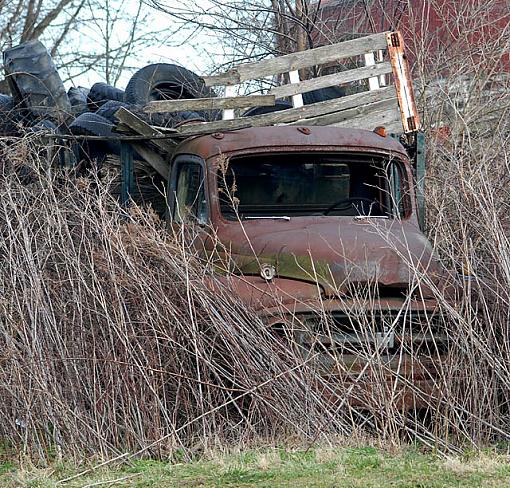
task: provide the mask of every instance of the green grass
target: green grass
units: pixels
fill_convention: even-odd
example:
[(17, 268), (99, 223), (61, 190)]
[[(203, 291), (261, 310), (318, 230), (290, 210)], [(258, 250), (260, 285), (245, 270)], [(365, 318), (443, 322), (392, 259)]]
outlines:
[[(317, 448), (310, 450), (269, 449), (251, 450), (235, 455), (218, 455), (211, 459), (200, 460), (189, 463), (172, 463), (150, 460), (137, 460), (130, 466), (99, 469), (59, 486), (74, 487), (83, 487), (88, 485), (144, 488), (183, 487), (294, 487), (379, 488), (510, 487), (510, 456), (493, 453), (478, 454), (446, 460), (411, 449), (393, 453), (369, 447), (359, 448), (344, 448), (331, 449)], [(73, 467), (60, 463), (48, 468), (20, 467), (0, 458), (0, 487), (28, 487), (47, 488), (55, 486), (56, 481), (72, 476), (91, 466)]]

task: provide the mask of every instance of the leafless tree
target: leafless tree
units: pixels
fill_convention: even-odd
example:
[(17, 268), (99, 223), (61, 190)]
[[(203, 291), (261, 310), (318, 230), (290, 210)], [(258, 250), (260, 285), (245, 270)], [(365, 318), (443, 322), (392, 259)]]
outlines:
[[(93, 0), (86, 0), (79, 23), (79, 31), (72, 36), (71, 48), (59, 51), (61, 67), (69, 79), (75, 78), (79, 75), (92, 70), (98, 74), (100, 80), (112, 85), (117, 85), (125, 69), (131, 69), (146, 47), (159, 43), (157, 38), (162, 28), (152, 25), (154, 12), (140, 2), (134, 3), (128, 3), (118, 0), (107, 0), (100, 2)], [(82, 48), (85, 42), (86, 49)]]
[(129, 67), (143, 49), (156, 41), (158, 30), (151, 23), (153, 11), (140, 2), (125, 2), (121, 0), (18, 0), (9, 2), (0, 0), (0, 51), (24, 42), (37, 39), (43, 42), (58, 64), (61, 76), (68, 81), (90, 71), (98, 72), (98, 79), (111, 84), (117, 84), (124, 69)]

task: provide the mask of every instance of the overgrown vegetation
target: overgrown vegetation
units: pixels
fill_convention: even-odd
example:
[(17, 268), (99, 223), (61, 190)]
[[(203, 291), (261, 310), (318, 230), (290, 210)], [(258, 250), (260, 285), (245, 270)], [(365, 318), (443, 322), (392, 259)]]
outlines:
[[(428, 232), (454, 284), (463, 290), (452, 299), (436, 291), (450, 345), (446, 360), (435, 362), (437, 389), (432, 396), (417, 384), (407, 384), (369, 344), (359, 354), (371, 366), (361, 371), (354, 384), (372, 384), (369, 402), (363, 390), (321, 375), (313, 356), (304, 356), (294, 344), (277, 339), (259, 318), (245, 308), (214, 277), (208, 264), (200, 263), (183, 234), (170, 235), (153, 212), (133, 207), (128, 213), (109, 196), (108, 182), (48, 168), (46, 155), (33, 136), (1, 141), (0, 208), (0, 417), (0, 437), (9, 441), (17, 450), (37, 460), (88, 455), (125, 462), (141, 457), (188, 460), (209, 449), (235, 443), (275, 442), (291, 437), (309, 446), (361, 432), (392, 446), (412, 439), (444, 455), (485, 446), (510, 438), (510, 291), (509, 201), (510, 147), (508, 77), (482, 83), (479, 69), (490, 68), (474, 57), (440, 74), (445, 82), (433, 83), (422, 77), (425, 120), (429, 143), (427, 191)], [(415, 416), (399, 407), (397, 390), (404, 387), (429, 407)], [(434, 287), (418, 269), (416, 279)], [(371, 297), (361, 294), (356, 299), (366, 304)]]

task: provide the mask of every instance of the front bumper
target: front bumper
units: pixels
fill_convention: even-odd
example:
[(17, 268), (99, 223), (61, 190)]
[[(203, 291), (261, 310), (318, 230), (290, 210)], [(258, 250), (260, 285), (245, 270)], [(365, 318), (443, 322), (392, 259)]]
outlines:
[(399, 308), (387, 308), (387, 303), (378, 302), (376, 308), (369, 309), (349, 308), (340, 310), (324, 306), (320, 313), (310, 311), (266, 317), (270, 325), (295, 352), (324, 379), (322, 393), (335, 404), (346, 401), (351, 405), (380, 410), (382, 406), (405, 410), (429, 407), (437, 404), (445, 388), (442, 372), (448, 356), (449, 341), (443, 321), (435, 308), (421, 306), (412, 308), (408, 304)]

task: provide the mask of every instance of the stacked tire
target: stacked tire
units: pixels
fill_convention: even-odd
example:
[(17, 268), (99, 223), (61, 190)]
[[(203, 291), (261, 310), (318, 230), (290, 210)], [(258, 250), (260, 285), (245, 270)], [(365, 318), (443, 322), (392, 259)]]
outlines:
[(3, 54), (4, 68), (9, 87), (17, 106), (23, 109), (28, 119), (37, 122), (48, 116), (55, 119), (66, 117), (70, 112), (71, 106), (61, 79), (51, 57), (44, 46), (40, 41), (31, 41), (6, 50)]
[(191, 71), (174, 64), (161, 63), (149, 65), (137, 71), (131, 78), (125, 91), (102, 82), (95, 83), (91, 88), (73, 87), (66, 91), (53, 61), (45, 46), (39, 41), (33, 40), (8, 49), (3, 52), (4, 71), (11, 96), (0, 93), (0, 113), (2, 117), (0, 128), (0, 134), (10, 133), (15, 126), (34, 126), (41, 127), (41, 122), (48, 121), (60, 127), (65, 126), (74, 131), (84, 126), (95, 135), (102, 135), (102, 124), (96, 124), (98, 119), (84, 114), (95, 113), (107, 120), (113, 125), (116, 121), (115, 112), (121, 107), (125, 107), (141, 116), (149, 123), (165, 126), (171, 126), (186, 120), (200, 118), (211, 118), (211, 114), (187, 112), (147, 115), (141, 112), (140, 107), (153, 100), (206, 97), (214, 96), (213, 92), (205, 86), (204, 80)]

